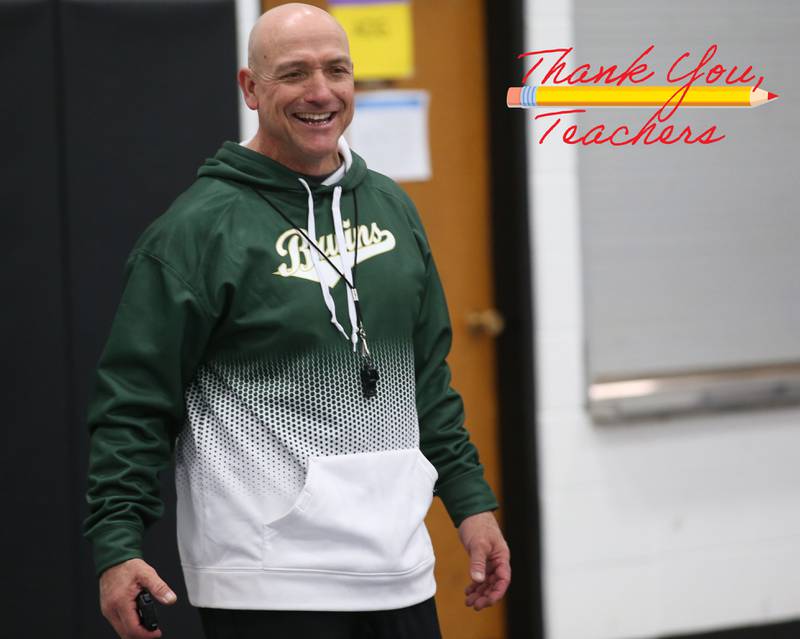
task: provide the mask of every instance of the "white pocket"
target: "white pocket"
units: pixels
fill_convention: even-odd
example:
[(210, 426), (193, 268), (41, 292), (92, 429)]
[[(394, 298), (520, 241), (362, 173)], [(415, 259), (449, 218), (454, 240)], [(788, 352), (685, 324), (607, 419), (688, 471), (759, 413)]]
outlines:
[(263, 526), (262, 568), (277, 570), (316, 570), (346, 573), (379, 574), (407, 572), (433, 559), (432, 545), (423, 521), (432, 501), (436, 470), (417, 448), (400, 450), (309, 458), (306, 482), (295, 503), (286, 515)]

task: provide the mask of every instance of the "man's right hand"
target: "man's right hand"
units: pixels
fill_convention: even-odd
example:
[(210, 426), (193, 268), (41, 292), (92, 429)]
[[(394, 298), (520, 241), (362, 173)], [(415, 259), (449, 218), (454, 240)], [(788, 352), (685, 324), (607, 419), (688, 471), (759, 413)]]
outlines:
[(166, 605), (174, 604), (177, 597), (151, 566), (139, 558), (131, 559), (106, 569), (100, 576), (100, 604), (102, 613), (112, 626), (121, 639), (154, 639), (162, 636), (160, 629), (149, 631), (142, 626), (137, 613), (135, 600), (141, 590), (145, 587), (157, 601)]

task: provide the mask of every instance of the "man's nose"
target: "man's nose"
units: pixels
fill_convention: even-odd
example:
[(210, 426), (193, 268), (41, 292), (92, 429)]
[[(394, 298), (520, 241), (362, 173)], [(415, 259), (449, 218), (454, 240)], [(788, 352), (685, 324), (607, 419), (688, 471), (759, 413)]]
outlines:
[(316, 69), (309, 77), (307, 81), (305, 98), (309, 101), (318, 102), (328, 100), (334, 96), (331, 90), (329, 80), (321, 69)]

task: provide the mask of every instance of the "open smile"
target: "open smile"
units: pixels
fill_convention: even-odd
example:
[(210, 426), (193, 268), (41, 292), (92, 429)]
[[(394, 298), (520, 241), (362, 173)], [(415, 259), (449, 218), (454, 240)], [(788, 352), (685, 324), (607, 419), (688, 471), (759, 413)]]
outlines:
[(298, 120), (309, 126), (315, 127), (319, 127), (327, 125), (334, 119), (336, 112), (325, 112), (321, 113), (294, 113), (293, 117)]

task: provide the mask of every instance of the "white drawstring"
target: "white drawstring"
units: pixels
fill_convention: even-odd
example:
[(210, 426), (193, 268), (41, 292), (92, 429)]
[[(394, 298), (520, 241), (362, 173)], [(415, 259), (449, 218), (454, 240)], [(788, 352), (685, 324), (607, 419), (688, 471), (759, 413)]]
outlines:
[[(347, 338), (347, 334), (336, 318), (335, 305), (329, 290), (327, 282), (321, 270), (319, 260), (321, 260), (316, 247), (313, 242), (309, 247), (312, 263), (320, 283), (321, 288), (324, 301), (331, 315), (331, 323)], [(307, 230), (309, 235), (312, 240), (316, 240), (316, 236), (314, 210), (314, 203), (312, 193), (308, 185), (304, 179), (298, 178), (305, 188), (308, 195), (308, 209)]]
[[(348, 312), (351, 325), (351, 334), (348, 338), (347, 333), (337, 319), (336, 314), (335, 303), (330, 292), (328, 284), (321, 268), (320, 259), (324, 259), (319, 253), (315, 244), (317, 239), (316, 235), (313, 196), (310, 188), (304, 179), (298, 178), (305, 188), (308, 195), (308, 213), (307, 230), (309, 237), (314, 243), (309, 248), (312, 263), (320, 283), (324, 301), (331, 316), (331, 323), (341, 332), (344, 337), (352, 342), (355, 352), (358, 339), (358, 331), (354, 298), (352, 290), (345, 283), (348, 305)], [(332, 213), (338, 251), (341, 261), (342, 271), (348, 281), (352, 282), (352, 266), (347, 254), (340, 209), (341, 187), (336, 185), (333, 195)]]
[[(341, 260), (342, 270), (346, 280), (352, 284), (354, 284), (352, 273), (352, 260), (356, 258), (350, 257), (346, 250), (347, 246), (345, 240), (341, 215), (340, 204), (341, 194), (342, 190), (341, 186), (336, 186), (333, 192), (332, 209), (333, 219), (339, 255)], [(350, 286), (346, 285), (346, 292), (348, 307), (348, 312), (351, 325), (351, 341), (355, 352), (358, 340), (358, 331), (357, 318), (353, 291)]]

